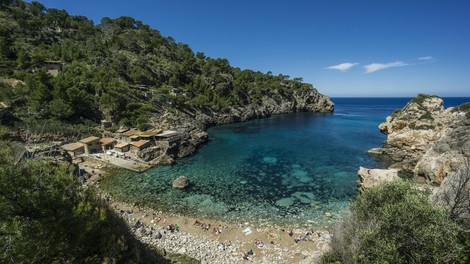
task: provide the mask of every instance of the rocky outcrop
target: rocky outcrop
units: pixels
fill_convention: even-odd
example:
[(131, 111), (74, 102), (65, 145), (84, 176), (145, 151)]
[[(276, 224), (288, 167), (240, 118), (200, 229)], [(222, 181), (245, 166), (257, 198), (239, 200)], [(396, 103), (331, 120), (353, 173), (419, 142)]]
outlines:
[(398, 169), (399, 171), (414, 177), (419, 177), (436, 184), (440, 184), (446, 176), (459, 170), (470, 156), (470, 102), (454, 108), (444, 109), (442, 99), (436, 96), (419, 95), (407, 104), (403, 109), (395, 111), (391, 116), (387, 117), (385, 122), (379, 125), (380, 131), (388, 136), (382, 148), (376, 148), (369, 151), (371, 153), (388, 155), (393, 163), (389, 169)]
[(359, 188), (357, 189), (361, 192), (371, 187), (379, 185), (383, 183), (395, 181), (401, 179), (398, 175), (399, 171), (398, 169), (371, 169), (360, 167), (358, 174), (360, 181), (358, 182)]
[(206, 132), (198, 128), (195, 128), (185, 133), (183, 138), (182, 138), (178, 148), (177, 157), (180, 158), (185, 157), (191, 155), (197, 150), (199, 146), (206, 142), (208, 140), (208, 136)]

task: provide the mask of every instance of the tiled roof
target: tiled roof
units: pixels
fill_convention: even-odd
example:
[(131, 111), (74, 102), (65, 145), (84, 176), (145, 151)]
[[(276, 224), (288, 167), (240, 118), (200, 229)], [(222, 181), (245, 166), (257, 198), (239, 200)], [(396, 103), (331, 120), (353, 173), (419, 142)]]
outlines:
[(127, 137), (133, 136), (132, 135), (140, 133), (139, 132), (139, 131), (135, 129), (130, 129), (130, 130), (120, 134)]
[(67, 151), (75, 151), (79, 149), (84, 147), (82, 143), (76, 142), (74, 143), (67, 144), (62, 146), (63, 149)]
[(118, 148), (123, 148), (129, 146), (130, 144), (126, 142), (122, 142), (117, 144), (113, 147)]
[(116, 142), (116, 139), (112, 138), (101, 138), (100, 141), (102, 145), (108, 145)]
[(100, 139), (98, 138), (100, 137), (91, 136), (80, 140), (79, 142), (87, 144)]
[(147, 140), (140, 140), (138, 141), (130, 143), (135, 147), (139, 148), (149, 143), (149, 141)]

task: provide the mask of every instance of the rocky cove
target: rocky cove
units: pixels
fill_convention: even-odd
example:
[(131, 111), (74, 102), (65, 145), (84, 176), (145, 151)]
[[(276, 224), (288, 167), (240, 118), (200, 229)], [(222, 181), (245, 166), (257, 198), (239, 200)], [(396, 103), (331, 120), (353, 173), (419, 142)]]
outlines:
[[(168, 129), (175, 130), (181, 133), (181, 140), (172, 144), (165, 144), (143, 151), (140, 156), (144, 161), (153, 161), (159, 164), (173, 164), (175, 159), (189, 156), (196, 152), (198, 148), (208, 140), (206, 129), (212, 126), (246, 121), (258, 118), (265, 118), (274, 115), (297, 112), (334, 112), (334, 104), (329, 97), (320, 93), (313, 88), (306, 91), (295, 92), (291, 97), (277, 97), (277, 100), (272, 98), (264, 97), (262, 105), (251, 105), (236, 107), (231, 107), (222, 111), (217, 111), (209, 109), (182, 108), (175, 111), (163, 111), (160, 115), (156, 115), (149, 120), (150, 125), (163, 129)], [(158, 161), (154, 160), (158, 157)]]
[[(123, 214), (138, 238), (144, 242), (170, 252), (177, 252), (188, 255), (207, 263), (217, 263), (221, 262), (234, 263), (243, 262), (245, 257), (256, 263), (313, 263), (319, 260), (319, 256), (329, 249), (330, 234), (326, 231), (308, 228), (294, 228), (294, 236), (289, 236), (288, 231), (282, 227), (239, 220), (238, 224), (216, 221), (205, 217), (197, 218), (168, 213), (141, 207), (138, 203), (131, 206), (121, 203), (115, 203), (115, 209)], [(438, 113), (445, 113), (448, 118), (441, 122), (443, 128), (448, 124), (454, 124), (451, 128), (459, 128), (461, 141), (457, 144), (464, 149), (455, 152), (465, 154), (465, 145), (468, 141), (465, 137), (466, 116), (465, 105), (444, 110), (442, 104), (442, 99), (435, 97), (427, 97), (423, 100), (415, 99), (405, 106), (403, 110), (395, 112), (394, 117), (388, 117), (386, 122), (380, 125), (381, 130), (386, 132), (385, 127), (399, 127), (406, 132), (405, 126), (397, 124), (393, 118), (399, 114), (404, 116), (412, 130), (418, 130), (416, 136), (422, 132), (428, 135), (433, 133), (424, 129), (433, 126), (442, 127), (428, 122), (424, 119), (419, 117), (431, 115), (435, 119), (441, 120)], [(410, 175), (408, 170), (403, 170), (411, 165), (404, 166), (409, 161), (393, 156), (394, 152), (388, 149), (391, 145), (390, 136), (384, 144), (384, 148), (370, 150), (374, 153), (390, 157), (394, 164), (388, 169), (370, 169), (362, 168), (359, 173), (363, 179), (362, 188), (367, 188), (375, 184)], [(274, 246), (270, 241), (269, 234), (278, 233), (283, 236), (282, 242), (274, 241)], [(282, 197), (277, 203), (289, 208), (294, 200)], [(260, 165), (265, 166), (270, 163), (277, 162), (275, 157), (265, 158)], [(247, 228), (255, 231), (253, 236), (242, 233)], [(147, 177), (141, 177), (140, 185), (148, 185)], [(408, 151), (419, 149), (424, 150), (422, 146), (409, 146)], [(307, 238), (307, 243), (294, 242), (296, 237), (303, 239)], [(200, 225), (210, 225), (209, 231), (199, 228)], [(171, 225), (178, 225), (179, 231), (171, 230)], [(395, 144), (395, 151), (401, 151), (402, 146)], [(321, 235), (317, 237), (305, 234), (316, 234), (318, 231)], [(257, 241), (262, 241), (263, 246), (258, 248)], [(255, 255), (246, 255), (250, 250), (254, 251)], [(205, 201), (201, 200), (200, 206), (206, 206)], [(295, 175), (300, 175), (302, 170), (298, 170)], [(418, 138), (419, 142), (428, 142)], [(221, 231), (223, 235), (215, 231), (216, 229)], [(454, 130), (450, 135), (456, 135)], [(132, 212), (131, 216), (125, 212)], [(434, 113), (428, 114), (432, 109)], [(461, 165), (455, 164), (456, 168)], [(201, 134), (204, 127), (201, 127)], [(452, 174), (451, 170), (447, 173)]]

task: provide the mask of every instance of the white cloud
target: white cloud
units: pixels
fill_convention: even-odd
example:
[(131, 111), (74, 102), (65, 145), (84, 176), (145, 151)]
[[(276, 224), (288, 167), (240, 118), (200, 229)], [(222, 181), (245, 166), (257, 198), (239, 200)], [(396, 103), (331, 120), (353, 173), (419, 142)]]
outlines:
[(365, 73), (370, 73), (389, 68), (405, 66), (410, 65), (402, 61), (395, 61), (397, 62), (384, 63), (386, 64), (378, 63), (374, 63), (366, 65), (364, 67), (366, 71)]
[(343, 63), (336, 65), (331, 66), (324, 68), (327, 69), (338, 70), (342, 72), (346, 72), (347, 71), (353, 67), (359, 64), (360, 63), (352, 63), (346, 62), (348, 63)]
[(417, 58), (418, 60), (422, 60), (427, 61), (427, 60), (431, 60), (435, 59), (431, 56), (426, 56)]

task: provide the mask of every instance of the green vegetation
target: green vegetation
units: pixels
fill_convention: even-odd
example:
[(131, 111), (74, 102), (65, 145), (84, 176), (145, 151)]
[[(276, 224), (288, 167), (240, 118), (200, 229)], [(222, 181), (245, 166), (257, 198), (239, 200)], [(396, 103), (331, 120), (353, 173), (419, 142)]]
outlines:
[[(194, 53), (187, 44), (175, 42), (174, 38), (161, 36), (160, 32), (130, 17), (103, 18), (97, 26), (84, 16), (71, 16), (65, 10), (48, 9), (38, 2), (26, 3), (20, 0), (0, 1), (0, 79), (15, 79), (23, 81), (15, 87), (0, 84), (0, 100), (11, 106), (11, 126), (29, 126), (31, 120), (52, 120), (64, 127), (70, 124), (83, 124), (87, 127), (94, 127), (102, 118), (118, 123), (145, 128), (150, 116), (160, 113), (162, 109), (209, 108), (219, 111), (231, 106), (258, 105), (267, 97), (280, 98), (292, 96), (296, 92), (312, 89), (312, 85), (303, 83), (301, 78), (290, 79), (287, 75), (274, 75), (270, 72), (264, 73), (232, 67), (226, 59), (215, 59), (207, 57), (201, 52)], [(47, 71), (48, 64), (60, 68), (57, 77), (52, 77)]]
[(419, 117), (419, 120), (434, 120), (434, 119), (431, 114), (430, 112), (427, 112), (425, 113)]
[(460, 111), (463, 112), (469, 112), (470, 110), (470, 102), (466, 102), (468, 103), (464, 103), (458, 106), (453, 109), (452, 108), (452, 112)]
[(417, 96), (412, 99), (409, 103), (415, 103), (421, 106), (424, 101), (425, 100), (429, 98), (440, 98), (439, 96), (433, 95), (422, 94), (418, 94)]
[(435, 129), (435, 126), (434, 125), (430, 125), (424, 124), (416, 126), (416, 124), (414, 123), (413, 123), (408, 126), (412, 129), (419, 130), (424, 130)]
[(93, 189), (83, 187), (78, 181), (74, 173), (74, 167), (65, 162), (59, 163), (48, 160), (18, 162), (21, 152), (16, 151), (8, 144), (2, 141), (2, 146), (9, 146), (0, 150), (0, 249), (0, 263), (107, 263), (126, 262), (135, 263), (156, 260), (153, 255), (131, 236), (124, 222), (115, 215), (102, 200), (98, 198)]
[(338, 225), (333, 237), (331, 252), (324, 256), (324, 261), (330, 263), (468, 263), (468, 250), (464, 250), (464, 245), (469, 243), (468, 229), (463, 229), (451, 216), (449, 211), (438, 207), (429, 200), (429, 192), (420, 190), (408, 182), (400, 181), (394, 183), (390, 183), (383, 186), (369, 189), (352, 203), (349, 212)]
[(401, 109), (397, 109), (393, 111), (391, 115), (392, 118), (394, 118), (401, 114), (402, 110)]

